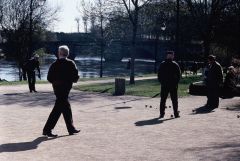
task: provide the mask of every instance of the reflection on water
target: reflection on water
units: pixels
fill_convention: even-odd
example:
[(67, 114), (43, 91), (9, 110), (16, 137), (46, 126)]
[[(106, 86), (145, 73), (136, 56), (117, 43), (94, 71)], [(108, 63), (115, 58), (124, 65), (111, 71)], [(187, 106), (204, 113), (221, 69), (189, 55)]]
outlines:
[[(99, 77), (100, 62), (100, 58), (96, 57), (82, 57), (78, 56), (75, 60), (77, 66), (79, 70), (80, 79), (81, 78), (90, 78)], [(104, 62), (103, 73), (104, 76), (125, 76), (129, 75), (130, 70), (126, 69), (127, 65), (128, 59), (123, 59), (122, 62)], [(5, 79), (9, 81), (14, 81), (18, 80), (18, 70), (17, 65), (16, 63), (12, 61), (0, 60), (0, 77), (1, 79)], [(145, 74), (153, 72), (154, 62), (153, 60), (146, 60), (136, 59), (135, 67), (135, 71), (137, 75)], [(47, 56), (47, 57), (40, 59), (42, 80), (46, 80), (47, 73), (49, 68), (50, 64), (56, 60), (55, 56)]]

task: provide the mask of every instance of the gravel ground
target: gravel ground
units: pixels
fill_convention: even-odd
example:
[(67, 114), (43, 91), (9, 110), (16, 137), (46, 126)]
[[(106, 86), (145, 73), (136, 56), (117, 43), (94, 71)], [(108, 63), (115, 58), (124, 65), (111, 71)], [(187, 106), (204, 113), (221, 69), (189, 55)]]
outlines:
[[(43, 126), (54, 104), (55, 97), (49, 84), (37, 85), (38, 93), (28, 93), (26, 85), (16, 86), (0, 86), (0, 161), (44, 161), (48, 160), (55, 161), (141, 161), (218, 161), (240, 161), (240, 119), (236, 116), (240, 114), (240, 98), (221, 100), (219, 108), (211, 112), (202, 110), (196, 114), (192, 112), (193, 109), (198, 108), (205, 104), (207, 98), (192, 96), (179, 99), (179, 107), (181, 118), (174, 119), (170, 117), (173, 113), (171, 108), (166, 108), (166, 115), (164, 119), (156, 119), (159, 115), (159, 98), (152, 99), (140, 97), (124, 96), (116, 97), (105, 95), (86, 93), (73, 90), (70, 98), (75, 126), (82, 131), (78, 134), (69, 137), (62, 116), (53, 132), (60, 136), (56, 138), (48, 138), (41, 136)], [(170, 101), (166, 105), (171, 106)]]

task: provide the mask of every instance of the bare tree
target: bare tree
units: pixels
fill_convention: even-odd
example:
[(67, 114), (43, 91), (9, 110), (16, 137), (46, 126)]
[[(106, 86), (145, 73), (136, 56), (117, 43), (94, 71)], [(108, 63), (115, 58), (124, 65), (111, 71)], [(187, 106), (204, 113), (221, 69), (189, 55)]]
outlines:
[(130, 62), (131, 66), (130, 73), (130, 84), (135, 84), (135, 69), (134, 65), (135, 63), (136, 45), (136, 40), (138, 29), (139, 17), (139, 13), (142, 8), (152, 0), (116, 0), (117, 3), (124, 6), (125, 10), (132, 25), (132, 37), (131, 44), (132, 48), (131, 53), (131, 58)]
[[(87, 5), (86, 4), (84, 0), (82, 0), (82, 8), (83, 18), (87, 20), (88, 19), (90, 19), (91, 27), (91, 32), (97, 36), (98, 38), (99, 36), (100, 46), (100, 54), (101, 58), (100, 65), (100, 71), (99, 76), (102, 77), (103, 75), (103, 60), (104, 56), (105, 38), (105, 32), (104, 34), (105, 26), (106, 22), (108, 18), (109, 4), (107, 1), (101, 0), (96, 0), (91, 3)], [(86, 6), (90, 6), (88, 11)]]
[(0, 23), (1, 29), (5, 36), (6, 37), (9, 51), (19, 64), (20, 68), (22, 66), (23, 62), (31, 56), (32, 52), (32, 36), (37, 33), (36, 31), (48, 29), (46, 28), (53, 23), (56, 18), (57, 9), (50, 8), (45, 2), (40, 4), (38, 0), (1, 0), (1, 19)]
[(78, 17), (76, 17), (75, 20), (77, 24), (77, 31), (79, 34), (80, 30), (80, 18)]
[(218, 0), (184, 0), (188, 7), (193, 19), (195, 20), (195, 26), (200, 34), (204, 44), (204, 54), (206, 58), (209, 55), (210, 51), (211, 44), (215, 36), (215, 31), (216, 27), (219, 23), (221, 21), (221, 17), (224, 10), (226, 10), (229, 6), (237, 3), (237, 0), (230, 0), (226, 1)]

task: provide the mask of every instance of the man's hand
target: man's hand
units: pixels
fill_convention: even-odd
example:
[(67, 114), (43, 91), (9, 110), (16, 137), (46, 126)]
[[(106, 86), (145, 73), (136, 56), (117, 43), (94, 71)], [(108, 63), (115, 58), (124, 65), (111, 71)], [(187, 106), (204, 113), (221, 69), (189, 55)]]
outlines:
[(41, 74), (39, 72), (38, 77), (41, 81)]

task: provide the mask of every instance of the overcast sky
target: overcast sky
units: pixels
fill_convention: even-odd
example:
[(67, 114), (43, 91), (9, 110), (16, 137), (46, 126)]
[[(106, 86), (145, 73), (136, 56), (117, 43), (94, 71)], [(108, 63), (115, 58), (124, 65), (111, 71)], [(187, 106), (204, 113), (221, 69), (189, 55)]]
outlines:
[[(53, 30), (57, 32), (77, 32), (77, 25), (75, 20), (74, 19), (78, 16), (80, 16), (79, 12), (78, 12), (76, 7), (77, 5), (81, 0), (47, 0), (49, 4), (49, 5), (54, 6), (58, 6), (62, 9), (61, 10), (58, 14), (59, 20), (59, 22), (56, 22), (52, 29)], [(80, 24), (80, 30), (83, 31), (83, 26), (81, 21)]]

